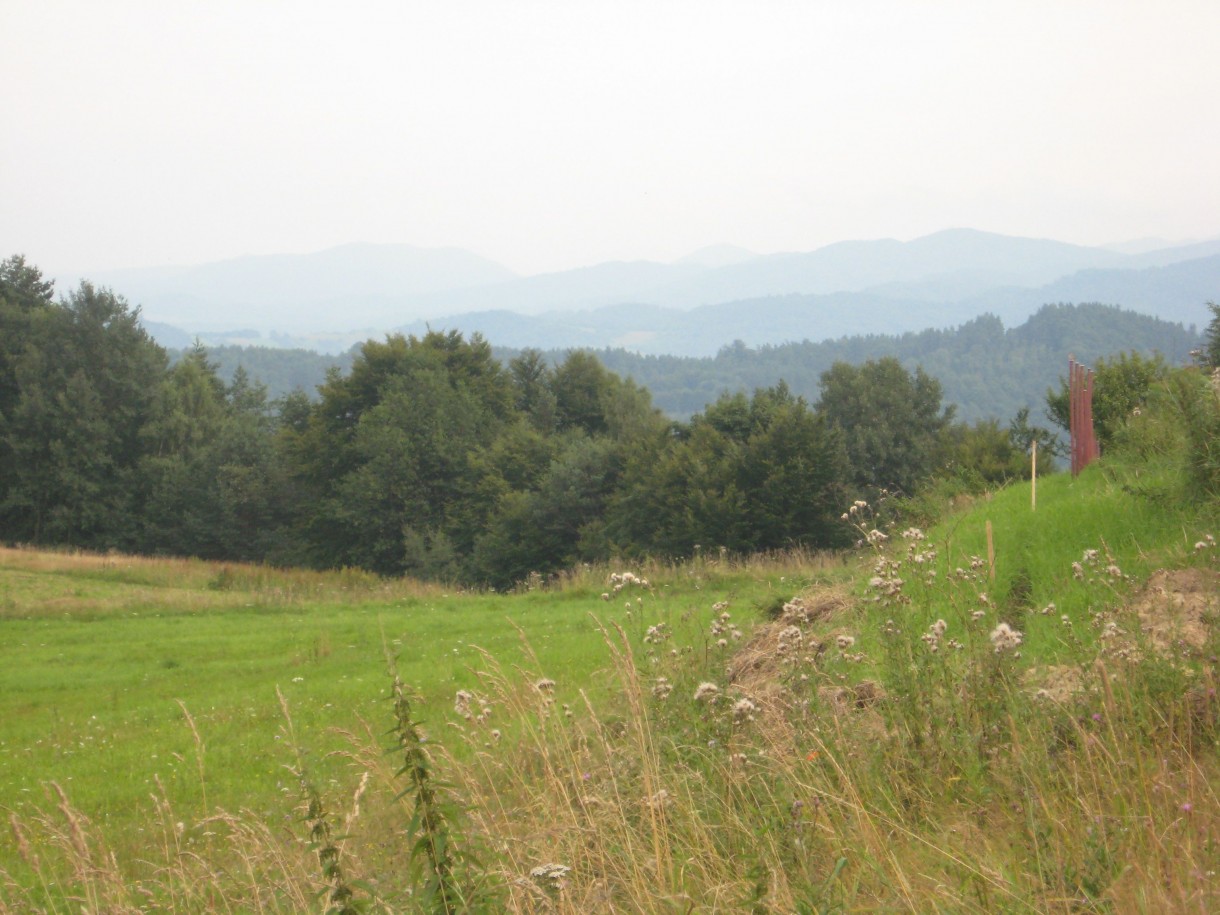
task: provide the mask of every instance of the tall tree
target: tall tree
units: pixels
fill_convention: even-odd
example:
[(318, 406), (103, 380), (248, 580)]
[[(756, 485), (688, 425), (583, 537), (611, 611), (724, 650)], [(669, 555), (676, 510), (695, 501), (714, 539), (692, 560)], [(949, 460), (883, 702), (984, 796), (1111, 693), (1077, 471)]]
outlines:
[(18, 396), (3, 430), (3, 448), (13, 467), (0, 508), (0, 528), (7, 538), (98, 547), (121, 545), (131, 536), (130, 501), (135, 484), (134, 472), (145, 446), (141, 433), (166, 370), (166, 356), (138, 324), (138, 313), (111, 292), (84, 282), (61, 303), (39, 308), (23, 351), (13, 363)]
[(934, 471), (939, 434), (953, 420), (953, 407), (942, 408), (941, 384), (918, 367), (911, 374), (896, 359), (888, 357), (855, 366), (840, 361), (821, 376), (821, 397), (817, 408), (830, 425), (842, 431), (854, 481), (860, 487), (911, 492)]
[(819, 547), (836, 545), (842, 533), (838, 518), (846, 498), (846, 461), (839, 436), (799, 398), (793, 397), (783, 384), (758, 391), (749, 400), (742, 394), (724, 395), (686, 427), (676, 426), (629, 453), (624, 478), (609, 511), (608, 528), (615, 547), (624, 552), (678, 556), (691, 554), (698, 547), (723, 547), (738, 553), (799, 545)]
[(1203, 354), (1203, 359), (1206, 365), (1213, 369), (1220, 369), (1220, 304), (1208, 301), (1207, 306), (1212, 316), (1205, 331)]
[(7, 430), (13, 418), (20, 391), (17, 375), (17, 365), (22, 355), (31, 343), (34, 324), (53, 304), (53, 283), (44, 279), (38, 269), (26, 263), (24, 256), (15, 255), (0, 263), (0, 520), (4, 517), (4, 504), (14, 481), (16, 459)]
[(478, 335), (466, 342), (460, 334), (431, 332), (422, 338), (396, 336), (363, 345), (348, 376), (333, 373), (319, 391), (321, 398), (301, 427), (286, 430), (286, 453), (292, 461), (294, 484), (308, 495), (298, 501), (308, 512), (299, 529), (308, 542), (311, 561), (324, 565), (359, 565), (386, 574), (450, 574), (472, 548), (476, 530), (490, 508), (476, 504), (480, 486), (475, 455), (516, 419), (510, 378)]

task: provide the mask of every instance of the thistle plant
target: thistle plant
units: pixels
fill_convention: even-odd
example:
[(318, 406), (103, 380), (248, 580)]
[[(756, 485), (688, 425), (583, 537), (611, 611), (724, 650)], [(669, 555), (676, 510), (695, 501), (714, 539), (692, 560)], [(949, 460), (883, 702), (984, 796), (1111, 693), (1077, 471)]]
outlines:
[(483, 894), (469, 887), (463, 879), (462, 869), (475, 864), (469, 852), (460, 852), (456, 841), (458, 812), (455, 806), (442, 796), (448, 786), (435, 778), (431, 756), (426, 747), (427, 739), (413, 715), (411, 700), (401, 679), (394, 672), (390, 697), (393, 705), (395, 745), (388, 752), (402, 754), (402, 764), (395, 776), (405, 778), (406, 786), (398, 796), (411, 798), (414, 811), (408, 830), (411, 869), (416, 885), (426, 875), (418, 897), (424, 910), (447, 914), (488, 908)]
[(316, 851), (324, 880), (327, 885), (320, 895), (326, 898), (325, 915), (358, 915), (365, 911), (365, 906), (355, 899), (355, 891), (345, 876), (341, 861), (341, 850), (331, 832), (328, 817), (321, 795), (302, 770), (301, 775), (301, 785), (306, 798), (305, 822), (309, 825), (309, 845)]

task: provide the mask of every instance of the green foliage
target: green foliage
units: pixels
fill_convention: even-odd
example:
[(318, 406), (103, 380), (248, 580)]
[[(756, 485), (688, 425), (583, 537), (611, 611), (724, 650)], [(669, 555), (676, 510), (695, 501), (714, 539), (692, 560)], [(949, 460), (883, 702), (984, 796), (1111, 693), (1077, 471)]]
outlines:
[(1203, 354), (1204, 364), (1213, 369), (1220, 368), (1220, 304), (1209, 302), (1207, 306), (1211, 314), (1211, 318), (1205, 331)]
[(1220, 497), (1220, 369), (1213, 370), (1209, 375), (1194, 369), (1174, 372), (1168, 379), (1168, 394), (1175, 409), (1178, 428), (1186, 441), (1185, 455), (1187, 471), (1195, 492), (1213, 499)]
[(623, 552), (647, 552), (672, 556), (692, 555), (699, 546), (720, 547), (738, 554), (794, 546), (831, 547), (844, 535), (837, 519), (846, 500), (846, 461), (840, 438), (806, 403), (782, 386), (756, 392), (749, 401), (742, 395), (725, 395), (686, 427), (677, 427), (640, 444), (628, 457), (623, 483), (610, 510), (607, 523), (611, 538)]
[(451, 788), (436, 778), (426, 736), (413, 716), (411, 699), (398, 675), (394, 672), (390, 695), (393, 707), (395, 745), (387, 751), (401, 756), (402, 764), (395, 775), (406, 783), (399, 796), (410, 800), (414, 812), (405, 833), (409, 846), (409, 862), (415, 890), (412, 896), (424, 910), (449, 915), (461, 912), (493, 910), (491, 893), (475, 871), (478, 863), (463, 844), (459, 830), (460, 808), (444, 796)]
[(1028, 409), (1022, 408), (1005, 431), (997, 420), (982, 420), (970, 425), (962, 423), (949, 425), (942, 429), (937, 460), (938, 476), (955, 478), (965, 484), (965, 488), (977, 491), (1019, 479), (1028, 479), (1031, 469), (1030, 447), (1033, 441), (1038, 441), (1037, 470), (1040, 476), (1054, 471), (1057, 440), (1046, 430), (1028, 424)]
[(322, 566), (358, 565), (385, 574), (416, 573), (442, 575), (452, 571), (450, 542), (460, 555), (469, 554), (478, 524), (488, 510), (476, 501), (481, 487), (475, 455), (511, 423), (513, 394), (508, 374), (492, 359), (488, 345), (477, 337), (468, 342), (455, 333), (432, 333), (421, 339), (392, 336), (383, 343), (366, 342), (347, 377), (334, 372), (320, 390), (321, 399), (307, 420), (286, 433), (285, 446), (290, 455), (297, 485), (312, 495), (302, 503), (302, 529), (309, 556)]
[(1022, 324), (1008, 328), (994, 315), (984, 315), (953, 329), (935, 329), (893, 336), (874, 335), (750, 348), (741, 343), (724, 347), (715, 357), (701, 358), (648, 355), (608, 349), (597, 352), (605, 367), (648, 387), (656, 404), (672, 417), (683, 418), (706, 409), (722, 392), (747, 391), (770, 386), (783, 378), (795, 394), (817, 401), (820, 376), (838, 362), (856, 364), (892, 356), (911, 372), (918, 366), (942, 384), (945, 402), (956, 406), (955, 416), (965, 421), (1014, 416), (1023, 406), (1040, 411), (1047, 382), (1063, 373), (1070, 353), (1087, 363), (1116, 352), (1133, 349), (1148, 357), (1158, 351), (1172, 361), (1182, 361), (1202, 340), (1193, 329), (1100, 303), (1048, 304)]
[[(1121, 427), (1144, 406), (1154, 385), (1166, 377), (1170, 368), (1159, 353), (1148, 357), (1131, 350), (1112, 357), (1098, 359), (1093, 369), (1094, 375), (1092, 405), (1095, 432), (1099, 443), (1103, 449), (1112, 444)], [(1070, 430), (1070, 393), (1067, 379), (1061, 377), (1059, 390), (1048, 389), (1046, 396), (1048, 416), (1064, 430)]]
[(142, 447), (141, 430), (165, 373), (165, 356), (138, 324), (138, 315), (120, 298), (85, 281), (60, 304), (38, 306), (27, 327), (26, 344), (12, 366), (17, 392), (3, 430), (3, 452), (11, 468), (0, 496), (0, 528), (9, 539), (88, 546), (117, 546), (131, 536), (126, 524)]
[(852, 480), (861, 488), (911, 493), (929, 478), (935, 466), (938, 437), (954, 416), (952, 407), (941, 409), (941, 385), (919, 367), (911, 374), (894, 358), (888, 357), (856, 366), (837, 362), (821, 379), (822, 393), (817, 408), (831, 426), (841, 430), (851, 467)]

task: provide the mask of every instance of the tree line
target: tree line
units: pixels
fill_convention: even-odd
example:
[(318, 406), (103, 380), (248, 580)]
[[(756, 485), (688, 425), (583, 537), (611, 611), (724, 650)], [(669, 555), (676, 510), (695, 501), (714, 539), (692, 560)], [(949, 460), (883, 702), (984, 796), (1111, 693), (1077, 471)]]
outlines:
[(1024, 471), (1030, 438), (1051, 439), (1022, 414), (1005, 427), (995, 420), (958, 423), (935, 377), (892, 358), (834, 364), (822, 374), (816, 402), (794, 393), (783, 381), (746, 393), (726, 393), (686, 421), (672, 421), (654, 406), (648, 390), (611, 372), (591, 352), (573, 351), (556, 363), (532, 349), (500, 362), (487, 341), (451, 331), (367, 341), (354, 353), (349, 371), (331, 370), (312, 399), (300, 390), (275, 399), (241, 370), (225, 382), (204, 347), (197, 347), (172, 364), (121, 297), (85, 282), (58, 300), (40, 272), (19, 256), (0, 263), (0, 540), (10, 542), (334, 568), (347, 567), (501, 588), (584, 561), (647, 555), (677, 557), (719, 547), (737, 553), (789, 547), (835, 547), (852, 536), (839, 516), (853, 500), (883, 491), (911, 493), (933, 476), (949, 474), (989, 485)]
[[(967, 421), (1014, 417), (1023, 407), (1039, 411), (1047, 381), (1063, 371), (1070, 353), (1086, 364), (1120, 351), (1132, 351), (1149, 358), (1158, 352), (1173, 363), (1182, 363), (1203, 341), (1194, 328), (1098, 303), (1045, 305), (1023, 324), (1006, 329), (998, 317), (984, 314), (953, 329), (934, 329), (897, 335), (872, 335), (751, 347), (736, 341), (712, 357), (646, 355), (610, 348), (594, 351), (603, 366), (648, 388), (654, 404), (672, 418), (687, 419), (714, 403), (722, 393), (769, 387), (783, 379), (793, 393), (815, 402), (820, 397), (821, 375), (838, 362), (857, 364), (892, 356), (910, 371), (920, 366), (941, 383), (945, 401), (954, 405), (957, 418)], [(329, 357), (306, 350), (288, 350), (254, 346), (210, 345), (209, 356), (219, 364), (221, 378), (229, 378), (242, 366), (278, 397), (299, 387), (311, 392), (323, 381), (329, 366), (349, 370), (354, 351)], [(493, 346), (493, 353), (504, 363), (519, 355), (518, 350)], [(568, 350), (545, 350), (544, 355), (553, 366), (566, 358)], [(172, 361), (190, 351), (169, 349)]]

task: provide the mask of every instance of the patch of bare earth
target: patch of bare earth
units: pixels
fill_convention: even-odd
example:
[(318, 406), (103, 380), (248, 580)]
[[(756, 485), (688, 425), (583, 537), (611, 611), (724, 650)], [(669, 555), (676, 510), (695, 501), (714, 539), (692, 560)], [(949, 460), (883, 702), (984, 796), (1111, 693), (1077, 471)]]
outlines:
[(1130, 608), (1137, 613), (1141, 628), (1157, 651), (1165, 653), (1178, 649), (1200, 650), (1206, 645), (1220, 613), (1220, 574), (1209, 570), (1191, 568), (1174, 570), (1158, 570), (1135, 597)]
[[(1103, 649), (1105, 659), (1096, 663), (1110, 669), (1114, 660), (1139, 660), (1143, 644), (1162, 656), (1200, 651), (1207, 645), (1213, 628), (1220, 622), (1220, 574), (1206, 569), (1187, 568), (1156, 571), (1120, 612), (1123, 617), (1137, 619), (1143, 638), (1138, 640), (1123, 635), (1124, 627), (1116, 628), (1116, 637)], [(1024, 675), (1023, 681), (1036, 697), (1064, 704), (1082, 691), (1098, 689), (1094, 678), (1097, 671), (1074, 666), (1048, 665), (1030, 668)]]
[[(729, 681), (735, 689), (750, 697), (759, 705), (763, 722), (780, 731), (789, 717), (793, 696), (786, 683), (816, 676), (819, 662), (824, 652), (840, 650), (836, 644), (838, 637), (849, 633), (836, 623), (853, 607), (849, 593), (840, 588), (820, 588), (804, 592), (787, 603), (779, 618), (756, 628), (751, 639), (733, 658), (727, 671)], [(818, 703), (836, 716), (870, 707), (885, 695), (882, 686), (872, 681), (866, 680), (853, 685), (823, 686), (817, 689)]]
[(1066, 665), (1049, 665), (1029, 668), (1023, 675), (1023, 682), (1032, 689), (1036, 698), (1050, 701), (1059, 704), (1065, 703), (1092, 685), (1086, 672), (1079, 667)]

